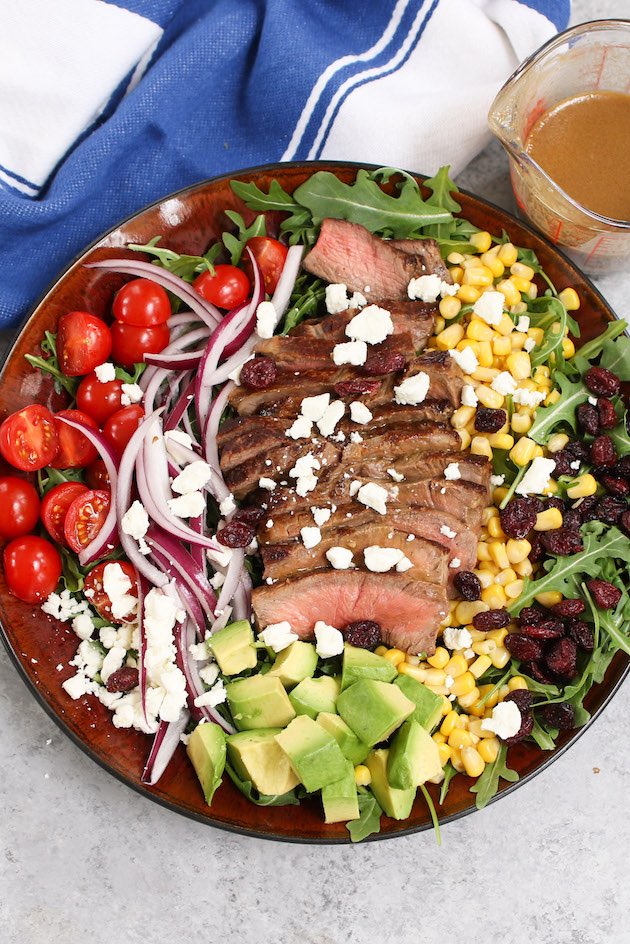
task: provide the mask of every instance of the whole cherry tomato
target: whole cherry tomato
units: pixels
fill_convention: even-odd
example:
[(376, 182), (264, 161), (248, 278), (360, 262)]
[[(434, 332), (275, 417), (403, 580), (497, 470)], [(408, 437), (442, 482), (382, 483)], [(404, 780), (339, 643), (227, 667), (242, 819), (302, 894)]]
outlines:
[(81, 483), (71, 481), (60, 483), (49, 490), (41, 501), (41, 518), (45, 528), (53, 539), (60, 544), (66, 545), (64, 530), (64, 524), (67, 512), (70, 506), (75, 499), (89, 491), (87, 487)]
[(113, 347), (110, 330), (103, 320), (87, 312), (79, 311), (71, 311), (61, 316), (58, 323), (57, 342), (57, 353), (59, 366), (63, 373), (69, 376), (80, 376), (90, 373), (94, 368), (107, 360)]
[(7, 462), (15, 467), (24, 471), (36, 471), (50, 464), (57, 452), (59, 443), (53, 415), (47, 408), (36, 403), (10, 415), (0, 426), (0, 452)]
[(78, 408), (94, 419), (99, 426), (103, 425), (111, 415), (121, 408), (122, 386), (122, 381), (115, 380), (102, 383), (95, 374), (91, 373), (82, 380), (78, 388), (76, 398)]
[(34, 528), (39, 518), (40, 500), (36, 489), (28, 480), (13, 476), (2, 476), (0, 480), (0, 537), (4, 539), (10, 539), (30, 533)]
[(114, 448), (117, 454), (121, 456), (131, 437), (145, 416), (143, 407), (139, 404), (131, 404), (113, 414), (107, 421), (103, 429), (103, 434)]
[(115, 296), (112, 309), (114, 317), (117, 321), (127, 324), (139, 326), (154, 326), (165, 323), (171, 315), (171, 308), (168, 296), (165, 289), (147, 279), (138, 278), (126, 283)]
[(193, 282), (193, 286), (200, 295), (208, 301), (220, 308), (229, 309), (236, 307), (246, 301), (250, 293), (250, 282), (245, 272), (235, 266), (219, 264), (214, 267), (214, 273), (207, 271), (198, 276)]
[[(84, 591), (94, 591), (88, 594), (91, 605), (97, 610), (101, 617), (115, 623), (120, 623), (124, 621), (113, 617), (111, 609), (111, 601), (103, 588), (103, 576), (105, 568), (110, 562), (103, 562), (96, 565), (85, 578)], [(128, 593), (137, 596), (137, 585), (135, 568), (128, 561), (116, 561), (131, 581), (132, 586)], [(130, 613), (129, 620), (134, 617)]]
[(85, 469), (85, 479), (91, 489), (98, 490), (110, 490), (110, 479), (105, 464), (102, 459), (98, 458)]
[(20, 600), (29, 603), (38, 603), (45, 599), (55, 590), (62, 572), (62, 564), (60, 555), (56, 548), (45, 539), (32, 534), (16, 538), (7, 544), (3, 553), (3, 560), (5, 577), (9, 591)]
[(116, 322), (112, 326), (111, 332), (112, 338), (112, 356), (117, 363), (125, 367), (130, 367), (137, 363), (143, 363), (145, 353), (160, 353), (169, 344), (170, 332), (167, 324), (162, 324), (152, 327), (138, 326)]
[(62, 410), (54, 416), (59, 442), (59, 449), (50, 465), (55, 468), (83, 468), (97, 458), (98, 452), (92, 443), (79, 431), (60, 421), (57, 417), (66, 417), (96, 430), (98, 429), (96, 422), (88, 415), (79, 410)]
[(90, 490), (79, 495), (70, 505), (66, 514), (64, 524), (64, 533), (66, 541), (70, 548), (78, 553), (90, 544), (101, 530), (107, 516), (111, 500), (110, 492), (97, 490)]
[[(275, 290), (286, 259), (288, 248), (283, 244), (274, 238), (261, 236), (250, 238), (245, 245), (252, 253), (262, 272), (266, 292), (271, 295)], [(243, 252), (242, 264), (253, 283), (253, 274), (251, 261), (247, 252)]]

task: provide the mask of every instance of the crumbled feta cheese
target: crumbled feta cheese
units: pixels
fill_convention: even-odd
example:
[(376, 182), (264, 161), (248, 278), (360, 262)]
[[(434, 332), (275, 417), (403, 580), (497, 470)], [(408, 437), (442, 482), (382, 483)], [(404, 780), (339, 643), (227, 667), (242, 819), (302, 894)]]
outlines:
[(524, 343), (523, 348), (525, 352), (529, 353), (533, 350), (536, 345), (535, 339), (531, 338), (527, 338)]
[(479, 363), (477, 358), (472, 348), (468, 347), (461, 351), (454, 349), (449, 350), (449, 354), (455, 361), (464, 373), (471, 374), (477, 370)]
[(395, 568), (398, 573), (403, 573), (407, 571), (413, 567), (413, 563), (405, 556), (403, 556), (400, 561), (396, 564), (396, 568)]
[(128, 383), (121, 383), (121, 406), (127, 406), (141, 401), (144, 395), (142, 388), (138, 384)]
[(269, 301), (263, 301), (258, 306), (256, 310), (256, 332), (259, 337), (264, 339), (268, 339), (272, 337), (277, 323), (277, 314), (273, 303)]
[(324, 659), (333, 657), (340, 654), (344, 651), (344, 639), (342, 633), (337, 629), (329, 625), (322, 621), (317, 621), (314, 627), (314, 631), (316, 639), (316, 651), (319, 656)]
[(499, 291), (490, 291), (482, 293), (473, 306), (473, 314), (492, 326), (498, 325), (502, 319), (505, 297)]
[(360, 292), (354, 292), (350, 299), (349, 308), (361, 308), (367, 305), (367, 300), (364, 295)]
[(94, 623), (89, 613), (83, 613), (79, 614), (72, 619), (72, 629), (79, 638), (83, 640), (88, 639), (92, 636), (94, 629)]
[(106, 684), (109, 678), (112, 674), (123, 666), (127, 653), (123, 647), (114, 645), (107, 653), (103, 661), (100, 672), (103, 683)]
[(526, 334), (530, 327), (530, 317), (526, 315), (520, 315), (518, 321), (515, 326), (515, 330)]
[(332, 513), (330, 509), (325, 508), (321, 508), (313, 507), (311, 511), (316, 525), (320, 528), (327, 523), (330, 518)]
[(224, 518), (228, 516), (237, 509), (236, 503), (234, 497), (232, 493), (221, 500), (219, 504), (219, 511), (222, 517)]
[(199, 675), (203, 682), (210, 687), (213, 686), (217, 679), (219, 674), (219, 666), (213, 662), (206, 665), (199, 670)]
[(70, 663), (78, 668), (83, 674), (92, 679), (100, 672), (103, 665), (104, 657), (101, 649), (99, 645), (95, 640), (84, 640), (80, 643), (74, 658)]
[(193, 441), (189, 434), (180, 430), (174, 429), (172, 430), (168, 430), (164, 432), (164, 437), (168, 449), (169, 442), (173, 442), (184, 446), (191, 450), (193, 446)]
[(327, 285), (325, 292), (325, 300), (326, 308), (329, 314), (335, 314), (347, 310), (348, 306), (347, 289), (346, 284), (340, 283), (334, 283)]
[(212, 469), (204, 460), (197, 460), (186, 466), (174, 479), (172, 483), (172, 490), (178, 494), (185, 495), (199, 491), (206, 486), (212, 476)]
[(448, 480), (458, 480), (462, 478), (459, 463), (455, 462), (450, 462), (446, 467), (444, 471), (444, 477)]
[(457, 532), (452, 530), (446, 525), (442, 525), (440, 528), (440, 533), (450, 539), (456, 538)]
[(218, 570), (210, 579), (209, 581), (214, 590), (219, 589), (223, 586), (225, 580), (225, 575)]
[(89, 684), (89, 680), (83, 674), (79, 672), (62, 683), (62, 687), (73, 700), (76, 700), (87, 693)]
[(207, 661), (209, 657), (207, 643), (205, 642), (192, 644), (187, 648), (194, 661)]
[(114, 562), (106, 564), (103, 573), (103, 589), (109, 598), (113, 619), (123, 619), (135, 611), (137, 604), (137, 598), (128, 592), (132, 586), (132, 582), (119, 563)]
[(312, 431), (313, 421), (300, 414), (295, 420), (290, 428), (286, 430), (285, 435), (295, 440), (302, 438), (310, 438)]
[(503, 396), (513, 395), (517, 387), (517, 382), (508, 371), (502, 371), (493, 380), (491, 384), (492, 389)]
[(523, 388), (517, 388), (513, 394), (513, 401), (515, 404), (524, 405), (530, 407), (536, 407), (545, 399), (546, 395), (544, 392), (538, 391), (534, 391)]
[(206, 500), (203, 494), (198, 491), (193, 491), (168, 500), (167, 503), (172, 513), (181, 518), (195, 518), (200, 516), (206, 509)]
[(541, 494), (547, 487), (556, 464), (555, 460), (542, 457), (535, 457), (526, 472), (523, 478), (517, 486), (515, 490), (517, 494), (524, 496)]
[(109, 649), (116, 645), (118, 635), (115, 627), (111, 626), (104, 626), (99, 631), (99, 639), (102, 645), (107, 649)]
[(320, 461), (310, 452), (305, 455), (298, 458), (294, 466), (289, 472), (289, 476), (293, 478), (299, 478), (313, 472), (313, 470), (317, 470), (320, 469)]
[(122, 518), (121, 523), (121, 528), (124, 533), (138, 540), (146, 535), (149, 527), (149, 519), (145, 508), (139, 500), (135, 500)]
[(330, 393), (323, 394), (304, 398), (301, 402), (301, 412), (302, 416), (314, 422), (316, 422), (322, 418), (330, 402)]
[(367, 357), (367, 345), (365, 341), (361, 340), (355, 340), (353, 341), (339, 343), (334, 346), (332, 353), (332, 358), (335, 365), (340, 366), (347, 364), (355, 366), (363, 365), (366, 361)]
[(286, 648), (299, 638), (292, 630), (291, 624), (287, 621), (283, 621), (275, 624), (270, 624), (258, 635), (265, 645), (271, 648), (276, 652), (279, 652)]
[(454, 678), (452, 675), (448, 674), (449, 675), (446, 675), (444, 683), (446, 688), (451, 688), (454, 682)]
[(472, 644), (472, 638), (468, 629), (464, 628), (456, 628), (448, 626), (443, 631), (443, 643), (446, 648), (452, 650), (461, 650), (469, 648)]
[(94, 370), (95, 375), (100, 383), (106, 383), (115, 380), (115, 367), (113, 363), (105, 362), (96, 367)]
[(363, 402), (359, 401), (353, 401), (350, 405), (350, 415), (352, 421), (361, 424), (368, 423), (373, 418), (373, 414)]
[(594, 406), (596, 406), (598, 401), (596, 397), (589, 396), (588, 399), (588, 403)]
[(570, 462), (570, 468), (574, 471), (580, 470), (579, 469), (581, 465), (581, 461), (579, 459), (574, 461)]
[(365, 440), (362, 435), (356, 431), (352, 431), (350, 434), (350, 439), (351, 443), (355, 444), (359, 444)]
[(330, 403), (320, 420), (317, 421), (317, 426), (320, 432), (324, 436), (330, 436), (335, 430), (337, 424), (345, 413), (345, 404), (340, 400), (335, 400)]
[(206, 555), (211, 562), (218, 567), (223, 568), (227, 568), (232, 557), (233, 551), (232, 549), (218, 544), (216, 549), (210, 548), (206, 548)]
[(354, 340), (364, 341), (371, 345), (382, 343), (389, 335), (393, 334), (394, 328), (390, 312), (376, 305), (372, 304), (366, 307), (359, 313), (353, 317), (347, 325), (345, 330), (346, 336)]
[[(360, 480), (353, 480), (350, 484), (349, 489), (349, 493), (350, 497), (354, 497), (358, 492), (362, 484)], [(348, 478), (349, 474), (344, 472), (344, 478)]]
[(384, 573), (394, 568), (399, 572), (404, 572), (414, 566), (400, 549), (393, 548), (374, 545), (364, 549), (364, 559), (367, 569), (373, 572), (380, 573)]
[(465, 406), (476, 407), (478, 404), (478, 398), (474, 388), (469, 384), (464, 384), (461, 396), (461, 404)]
[(404, 481), (405, 477), (402, 473), (398, 472), (395, 468), (387, 468), (387, 474), (396, 482), (400, 482)]
[(340, 546), (332, 546), (326, 553), (326, 557), (327, 559), (334, 569), (344, 570), (353, 567), (353, 554), (351, 550)]
[(426, 303), (435, 303), (440, 296), (451, 296), (456, 294), (460, 287), (458, 284), (451, 284), (441, 279), (439, 275), (435, 274), (430, 274), (411, 279), (407, 288), (407, 294), (410, 299), (418, 299)]
[(492, 732), (502, 739), (506, 739), (515, 736), (520, 729), (522, 722), (522, 717), (519, 709), (515, 702), (511, 701), (502, 701), (493, 708), (491, 717), (483, 719), (481, 725), (482, 730)]
[(302, 541), (306, 549), (310, 549), (321, 543), (322, 536), (319, 527), (306, 526), (301, 528), (300, 533)]
[(490, 483), (492, 487), (498, 487), (504, 484), (505, 479), (505, 475), (496, 475), (492, 474), (490, 478)]
[(461, 566), (461, 562), (460, 558), (455, 557), (449, 562), (449, 567), (453, 569), (459, 568)]
[(267, 477), (260, 477), (258, 483), (260, 488), (266, 490), (271, 491), (275, 490), (276, 486), (276, 482), (274, 480)]
[(215, 683), (211, 689), (194, 699), (194, 705), (197, 707), (215, 707), (225, 702), (227, 697), (225, 686), (222, 679)]
[(381, 514), (386, 514), (386, 504), (390, 496), (387, 490), (381, 486), (373, 482), (368, 482), (359, 488), (357, 494), (358, 501)]
[(425, 372), (421, 371), (416, 374), (403, 380), (400, 385), (394, 387), (395, 400), (398, 405), (416, 405), (424, 401), (427, 395), (430, 384), (430, 380), (429, 375)]
[(84, 600), (77, 600), (72, 597), (67, 589), (58, 594), (55, 592), (51, 593), (41, 607), (43, 612), (62, 622), (66, 622), (88, 609), (88, 603)]
[(309, 474), (298, 477), (296, 484), (296, 493), (301, 497), (305, 497), (307, 494), (315, 489), (317, 485), (317, 477), (312, 474)]

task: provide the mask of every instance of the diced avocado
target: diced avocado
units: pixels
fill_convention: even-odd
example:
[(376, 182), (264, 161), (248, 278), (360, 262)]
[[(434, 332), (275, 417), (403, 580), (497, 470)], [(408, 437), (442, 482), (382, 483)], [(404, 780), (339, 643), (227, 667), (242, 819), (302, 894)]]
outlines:
[(416, 794), (416, 786), (403, 790), (392, 787), (387, 778), (388, 749), (380, 749), (371, 752), (366, 760), (366, 764), (371, 773), (371, 789), (376, 799), (388, 817), (399, 820), (407, 819), (410, 814)]
[(345, 757), (355, 766), (362, 763), (369, 752), (369, 746), (362, 743), (342, 718), (338, 715), (322, 711), (315, 720), (336, 739)]
[(440, 774), (442, 769), (439, 755), (438, 746), (429, 733), (412, 718), (404, 723), (395, 735), (389, 751), (387, 774), (389, 783), (395, 788), (406, 789), (424, 784), (427, 780)]
[(371, 746), (383, 741), (413, 713), (414, 703), (396, 686), (380, 681), (370, 679), (357, 682), (341, 693), (337, 701), (337, 711), (361, 741)]
[(341, 779), (322, 788), (322, 797), (325, 819), (325, 823), (345, 822), (360, 818), (356, 786), (353, 766), (348, 761), (346, 774)]
[(278, 676), (285, 688), (289, 690), (305, 679), (312, 677), (316, 669), (318, 658), (313, 644), (300, 641), (296, 641), (280, 652), (277, 656), (272, 667), (269, 671), (270, 676)]
[(248, 678), (236, 680), (226, 685), (227, 699), (236, 727), (240, 730), (245, 730), (275, 727), (284, 728), (295, 716), (295, 711), (279, 678), (258, 674)]
[(253, 633), (250, 623), (244, 619), (227, 625), (212, 635), (207, 643), (224, 675), (235, 675), (247, 669), (256, 667), (257, 661), (257, 651), (255, 646)]
[(412, 716), (427, 731), (432, 732), (442, 717), (442, 696), (434, 694), (426, 685), (407, 675), (401, 674), (395, 679), (395, 683), (416, 706)]
[(339, 746), (334, 738), (312, 719), (306, 715), (300, 715), (291, 722), (286, 729), (276, 736), (276, 740), (287, 756), (293, 769), (308, 792), (313, 792), (342, 779), (347, 772), (347, 761), (344, 757)]
[(316, 719), (317, 715), (322, 712), (332, 713), (336, 711), (335, 705), (340, 689), (339, 680), (331, 676), (323, 676), (316, 678), (308, 678), (299, 683), (288, 696), (297, 715), (308, 715), (311, 719)]
[(295, 787), (299, 782), (284, 752), (275, 740), (275, 736), (281, 732), (281, 728), (267, 728), (251, 731), (244, 731), (227, 737), (227, 750), (229, 759), (235, 771), (242, 779), (250, 781), (261, 794), (270, 795), (283, 795)]
[(211, 722), (206, 722), (197, 726), (190, 736), (186, 749), (202, 787), (207, 804), (211, 804), (215, 792), (220, 785), (226, 758), (226, 740), (224, 732), (220, 726)]
[(344, 648), (342, 674), (342, 691), (357, 681), (365, 679), (372, 679), (390, 683), (398, 674), (395, 666), (383, 657), (364, 649), (345, 644)]

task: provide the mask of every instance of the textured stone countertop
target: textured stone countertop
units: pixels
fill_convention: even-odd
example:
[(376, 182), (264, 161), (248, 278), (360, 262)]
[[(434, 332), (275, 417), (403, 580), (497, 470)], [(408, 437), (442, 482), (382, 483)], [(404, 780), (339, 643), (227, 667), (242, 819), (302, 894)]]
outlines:
[[(610, 944), (629, 940), (627, 863), (630, 829), (626, 805), (630, 782), (627, 765), (630, 686), (626, 686), (573, 748), (537, 779), (487, 809), (445, 827), (441, 849), (431, 833), (355, 847), (312, 847), (261, 841), (216, 831), (165, 810), (127, 789), (82, 754), (36, 704), (4, 654), (0, 651), (0, 854), (0, 941), (7, 944), (135, 944), (187, 941), (292, 944), (371, 944), (378, 941), (400, 944), (495, 941), (499, 944)], [(511, 209), (505, 158), (499, 147), (491, 144), (458, 179), (461, 185)], [(628, 13), (628, 0), (575, 0), (574, 21)], [(621, 315), (630, 289), (629, 274), (598, 280), (598, 286)]]

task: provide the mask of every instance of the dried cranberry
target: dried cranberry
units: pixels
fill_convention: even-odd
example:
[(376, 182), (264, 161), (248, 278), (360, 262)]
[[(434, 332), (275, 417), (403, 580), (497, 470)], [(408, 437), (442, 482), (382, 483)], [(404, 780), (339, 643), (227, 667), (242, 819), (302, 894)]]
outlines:
[(630, 479), (630, 456), (625, 456), (619, 460), (614, 469), (614, 474), (626, 479)]
[(588, 446), (580, 440), (571, 440), (564, 448), (567, 453), (575, 459), (579, 459), (581, 462), (585, 462), (589, 456)]
[(540, 608), (535, 606), (523, 607), (518, 618), (519, 625), (534, 625), (539, 623), (548, 617), (549, 611)]
[(537, 513), (543, 509), (542, 502), (536, 499), (533, 501), (529, 498), (518, 498), (510, 501), (506, 507), (500, 511), (500, 517), (502, 529), (508, 537), (519, 539), (525, 538), (535, 525)]
[(474, 427), (478, 432), (494, 433), (499, 431), (505, 424), (507, 420), (507, 413), (503, 410), (479, 406), (477, 408), (474, 423)]
[(464, 600), (471, 601), (479, 600), (481, 595), (481, 584), (478, 577), (472, 571), (459, 571), (455, 576), (453, 581), (455, 589)]
[(583, 613), (586, 607), (584, 601), (580, 599), (565, 599), (552, 606), (553, 613), (562, 618), (572, 617), (576, 617)]
[(581, 429), (586, 433), (593, 436), (597, 436), (600, 430), (599, 419), (599, 415), (596, 407), (588, 403), (583, 403), (578, 406), (576, 412), (578, 423)]
[(242, 367), (240, 373), (240, 383), (248, 389), (257, 390), (262, 390), (271, 386), (277, 378), (278, 370), (276, 363), (272, 358), (262, 356), (245, 362)]
[(542, 543), (542, 532), (533, 532), (529, 540), (531, 547), (529, 555), (529, 559), (532, 564), (535, 564), (541, 561), (545, 556), (545, 550)]
[(224, 546), (230, 548), (243, 548), (248, 546), (252, 541), (255, 534), (255, 530), (253, 526), (244, 521), (232, 520), (223, 528), (217, 531), (216, 538), (219, 543)]
[(521, 624), (519, 630), (521, 634), (529, 638), (546, 641), (558, 638), (564, 635), (564, 626), (560, 619), (548, 619), (533, 625)]
[(599, 417), (600, 428), (605, 430), (608, 429), (613, 429), (619, 422), (614, 405), (611, 400), (605, 399), (598, 399), (597, 406)]
[(594, 638), (593, 633), (589, 624), (582, 620), (575, 619), (567, 620), (567, 634), (575, 641), (579, 648), (587, 652), (592, 652), (594, 648)]
[(511, 737), (502, 739), (507, 745), (513, 745), (521, 741), (532, 733), (534, 722), (533, 714), (531, 712), (521, 713), (521, 725), (517, 733)]
[(575, 677), (577, 670), (577, 646), (573, 639), (565, 637), (555, 641), (550, 645), (545, 654), (545, 661), (548, 668), (554, 673), (563, 679), (567, 680)]
[(488, 632), (495, 629), (500, 629), (510, 624), (510, 616), (506, 609), (500, 609), (493, 609), (483, 612), (477, 613), (473, 618), (473, 625), (476, 630), (484, 632)]
[(235, 512), (232, 519), (234, 521), (241, 521), (254, 527), (259, 523), (265, 512), (263, 508), (246, 507), (242, 508), (238, 508)]
[(625, 478), (618, 478), (609, 474), (601, 475), (601, 481), (607, 491), (616, 496), (626, 496), (630, 491), (630, 484)]
[(574, 706), (569, 703), (561, 703), (559, 704), (551, 704), (545, 705), (542, 709), (542, 714), (544, 721), (548, 727), (560, 730), (572, 730), (575, 726), (575, 711)]
[(517, 706), (522, 714), (530, 711), (533, 703), (533, 695), (528, 689), (518, 689), (510, 692), (504, 699), (505, 702), (514, 702)]
[(561, 498), (555, 497), (551, 497), (546, 500), (545, 507), (548, 508), (557, 508), (563, 515), (565, 511), (565, 502)]
[(342, 397), (349, 396), (354, 397), (374, 393), (379, 387), (381, 382), (377, 380), (369, 380), (358, 378), (337, 383), (334, 388), (337, 395)]
[(583, 550), (582, 540), (579, 531), (572, 530), (565, 527), (562, 527), (555, 530), (542, 533), (542, 545), (548, 553), (564, 556), (572, 555)]
[(563, 475), (568, 476), (573, 475), (575, 470), (571, 469), (571, 463), (577, 460), (566, 448), (554, 453), (553, 457), (555, 464), (554, 475), (558, 477)]
[(582, 523), (586, 523), (593, 520), (596, 520), (596, 507), (599, 500), (594, 496), (587, 496), (576, 507), (581, 519)]
[(622, 594), (620, 590), (608, 581), (596, 578), (587, 581), (587, 587), (592, 596), (597, 607), (606, 610), (614, 608), (618, 603)]
[(619, 520), (619, 525), (626, 533), (630, 535), (630, 511), (625, 511), (621, 516)]
[(609, 495), (600, 499), (596, 507), (597, 519), (608, 524), (615, 524), (628, 507), (627, 502), (622, 498)]
[(588, 389), (597, 396), (608, 397), (614, 396), (619, 392), (620, 386), (620, 380), (614, 373), (603, 367), (593, 367), (588, 370), (584, 376), (584, 382)]
[(114, 693), (120, 692), (125, 693), (130, 691), (136, 687), (139, 683), (139, 672), (137, 668), (125, 666), (113, 672), (109, 677), (106, 684), (107, 692)]
[(514, 657), (520, 661), (534, 661), (542, 658), (544, 650), (543, 642), (531, 638), (520, 633), (510, 633), (506, 636), (505, 645), (508, 650)]
[(531, 662), (521, 664), (521, 671), (525, 674), (530, 676), (536, 681), (542, 684), (551, 685), (556, 684), (556, 680), (546, 667), (542, 665), (539, 661), (533, 661)]
[(373, 650), (381, 643), (381, 628), (379, 624), (373, 621), (364, 620), (354, 622), (349, 624), (342, 630), (342, 634), (346, 642), (355, 647)]
[(582, 523), (578, 509), (570, 509), (563, 514), (563, 527), (569, 530), (579, 531)]
[(591, 461), (594, 466), (609, 466), (614, 465), (618, 457), (612, 440), (609, 435), (604, 434), (596, 438), (591, 445)]
[(403, 370), (406, 366), (406, 358), (402, 352), (370, 350), (365, 363), (362, 368), (363, 372), (369, 375), (383, 375)]

